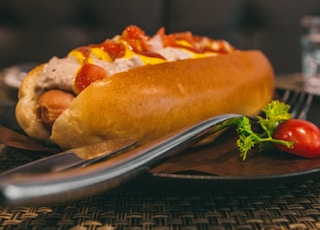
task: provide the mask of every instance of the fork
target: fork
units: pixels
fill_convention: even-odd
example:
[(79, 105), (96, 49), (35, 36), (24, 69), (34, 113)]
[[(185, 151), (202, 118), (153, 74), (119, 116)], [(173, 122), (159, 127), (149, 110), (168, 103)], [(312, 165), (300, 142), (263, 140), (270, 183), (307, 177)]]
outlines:
[(302, 119), (306, 119), (311, 105), (312, 104), (313, 96), (315, 95), (302, 91), (296, 91), (287, 89), (283, 94), (282, 98), (280, 100), (290, 105), (290, 110), (288, 111), (292, 114), (292, 118)]
[[(63, 201), (69, 197), (73, 197), (75, 199), (96, 194), (98, 185), (100, 192), (112, 189), (125, 181), (146, 171), (166, 158), (184, 150), (225, 127), (224, 122), (244, 116), (239, 114), (226, 114), (214, 117), (163, 137), (152, 142), (115, 156), (109, 159), (84, 168), (65, 171), (63, 174), (57, 173), (42, 175), (32, 174), (32, 181), (28, 175), (21, 175), (18, 177), (13, 177), (0, 182), (0, 199), (1, 203), (11, 204), (24, 203), (51, 203)], [(282, 99), (287, 103), (291, 102), (291, 108), (295, 115), (301, 117), (306, 116), (311, 104), (312, 98), (309, 94), (298, 92), (286, 91)]]

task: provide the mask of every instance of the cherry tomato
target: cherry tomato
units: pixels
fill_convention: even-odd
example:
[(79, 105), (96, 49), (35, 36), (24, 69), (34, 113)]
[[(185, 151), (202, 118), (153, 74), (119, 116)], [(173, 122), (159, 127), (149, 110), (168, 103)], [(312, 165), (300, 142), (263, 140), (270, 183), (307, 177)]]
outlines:
[(273, 137), (274, 139), (278, 139), (288, 141), (294, 141), (294, 144), (292, 148), (289, 148), (283, 145), (275, 145), (280, 149), (284, 151), (288, 152), (292, 154), (307, 158), (313, 158), (320, 157), (320, 130), (316, 125), (311, 122), (305, 120), (295, 119), (290, 119), (292, 120), (285, 121), (278, 125), (274, 132)]

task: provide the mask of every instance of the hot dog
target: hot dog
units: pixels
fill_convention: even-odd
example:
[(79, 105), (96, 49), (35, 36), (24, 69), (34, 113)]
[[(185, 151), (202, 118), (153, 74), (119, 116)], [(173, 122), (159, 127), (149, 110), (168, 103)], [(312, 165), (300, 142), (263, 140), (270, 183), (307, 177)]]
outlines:
[(143, 144), (181, 128), (222, 113), (240, 113), (246, 115), (257, 114), (261, 108), (272, 99), (274, 87), (274, 73), (270, 63), (263, 53), (257, 50), (244, 51), (236, 49), (227, 42), (193, 35), (189, 32), (166, 35), (162, 28), (152, 37), (147, 36), (141, 29), (135, 26), (128, 26), (121, 35), (106, 40), (102, 43), (76, 48), (63, 58), (53, 58), (48, 62), (33, 69), (24, 80), (19, 90), (19, 98), (16, 108), (17, 121), (29, 136), (44, 142), (56, 144), (65, 149), (93, 143), (108, 139), (127, 136), (136, 137), (139, 143)]

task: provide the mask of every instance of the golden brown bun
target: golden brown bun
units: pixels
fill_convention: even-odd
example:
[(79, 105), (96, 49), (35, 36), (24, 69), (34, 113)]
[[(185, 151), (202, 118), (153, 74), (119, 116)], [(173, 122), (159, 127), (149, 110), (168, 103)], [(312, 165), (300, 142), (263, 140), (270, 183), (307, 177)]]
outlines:
[(36, 114), (35, 109), (37, 102), (37, 96), (34, 90), (35, 84), (44, 65), (40, 65), (30, 71), (22, 83), (21, 87), (19, 88), (18, 99), (19, 99), (16, 108), (16, 117), (17, 121), (22, 129), (30, 136), (38, 140), (45, 142), (49, 140), (51, 134), (38, 119)]
[(210, 58), (180, 61), (169, 63), (139, 67), (126, 72), (119, 73), (105, 80), (96, 82), (83, 91), (74, 101), (70, 107), (55, 121), (51, 138), (63, 148), (68, 148), (117, 137), (130, 136), (137, 138), (142, 144), (181, 128), (215, 115), (226, 113), (239, 113), (249, 115), (257, 113), (272, 98), (274, 86), (273, 72), (269, 63), (260, 52), (254, 51), (250, 52), (241, 52)]
[[(53, 125), (51, 139), (62, 148), (66, 149), (117, 137), (131, 136), (137, 138), (141, 145), (176, 130), (213, 116), (225, 113), (239, 113), (247, 115), (255, 114), (272, 99), (274, 88), (274, 74), (270, 63), (260, 51), (238, 51), (233, 53), (207, 58), (184, 60), (140, 67), (116, 74), (106, 79), (94, 82), (76, 97), (69, 108), (60, 115)], [(23, 104), (31, 108), (34, 104), (31, 98), (33, 82), (28, 87), (24, 81), (20, 94), (20, 98), (17, 108), (17, 117), (21, 126), (31, 136), (44, 141), (48, 140), (49, 134), (42, 130), (39, 124), (35, 120), (35, 115), (28, 115), (28, 122), (25, 113), (30, 113), (30, 110), (23, 109)], [(37, 71), (33, 71), (28, 77), (30, 82), (35, 81), (37, 77)]]

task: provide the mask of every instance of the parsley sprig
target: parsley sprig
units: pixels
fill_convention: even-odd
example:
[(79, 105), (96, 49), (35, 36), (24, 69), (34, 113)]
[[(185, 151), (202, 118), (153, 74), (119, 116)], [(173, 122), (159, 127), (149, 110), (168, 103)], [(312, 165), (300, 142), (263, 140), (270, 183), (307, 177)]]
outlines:
[[(281, 122), (291, 119), (291, 114), (288, 112), (290, 107), (289, 105), (284, 103), (277, 100), (273, 100), (262, 109), (263, 114), (260, 116), (256, 116), (256, 121), (251, 120), (247, 117), (240, 117), (237, 122), (237, 132), (239, 136), (237, 143), (240, 153), (240, 157), (245, 160), (249, 151), (255, 147), (257, 147), (259, 152), (271, 147), (273, 143), (274, 144), (279, 144), (286, 145), (289, 149), (295, 143), (286, 141), (274, 139), (272, 136), (275, 129)], [(259, 131), (254, 131), (252, 124), (259, 127)]]

